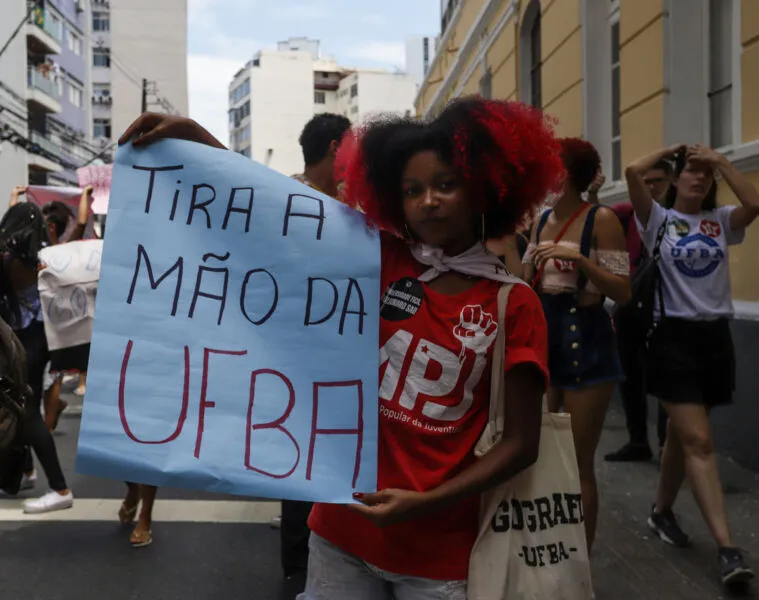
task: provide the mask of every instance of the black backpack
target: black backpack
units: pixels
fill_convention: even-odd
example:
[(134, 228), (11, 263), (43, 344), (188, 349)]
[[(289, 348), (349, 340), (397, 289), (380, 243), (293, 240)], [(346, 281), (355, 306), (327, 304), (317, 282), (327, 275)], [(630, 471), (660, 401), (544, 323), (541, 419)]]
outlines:
[(20, 341), (8, 324), (0, 318), (0, 489), (9, 494), (14, 495), (19, 492), (27, 450), (23, 445), (24, 436), (23, 429), (24, 425), (25, 405), (32, 392), (26, 381), (26, 354)]

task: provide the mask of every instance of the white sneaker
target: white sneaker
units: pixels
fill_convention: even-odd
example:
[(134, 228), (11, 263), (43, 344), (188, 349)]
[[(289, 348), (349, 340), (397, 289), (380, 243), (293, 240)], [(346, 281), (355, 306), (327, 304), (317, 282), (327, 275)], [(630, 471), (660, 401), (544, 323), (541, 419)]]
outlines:
[(36, 486), (37, 480), (37, 473), (35, 469), (30, 475), (24, 474), (20, 486), (20, 491), (32, 489)]
[(37, 514), (72, 508), (73, 504), (73, 495), (70, 491), (66, 495), (62, 495), (55, 491), (49, 491), (40, 498), (27, 500), (23, 504), (23, 512), (27, 514)]

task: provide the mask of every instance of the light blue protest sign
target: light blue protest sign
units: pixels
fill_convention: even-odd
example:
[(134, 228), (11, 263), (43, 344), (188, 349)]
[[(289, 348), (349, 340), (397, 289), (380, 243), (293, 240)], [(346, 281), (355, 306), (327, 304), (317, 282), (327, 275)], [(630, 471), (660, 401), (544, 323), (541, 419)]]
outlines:
[(160, 486), (182, 487), (253, 496), (331, 502), (351, 502), (353, 492), (376, 490), (378, 395), (379, 280), (379, 236), (368, 229), (362, 216), (331, 198), (234, 153), (170, 139), (141, 150), (126, 145), (117, 152), (101, 268), (87, 389), (79, 442), (77, 472)]

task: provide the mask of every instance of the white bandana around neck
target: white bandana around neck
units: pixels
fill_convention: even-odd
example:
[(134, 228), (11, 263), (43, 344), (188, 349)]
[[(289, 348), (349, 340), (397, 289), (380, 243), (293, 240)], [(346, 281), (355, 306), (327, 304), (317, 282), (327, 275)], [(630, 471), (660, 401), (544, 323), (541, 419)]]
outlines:
[(445, 255), (442, 249), (429, 246), (425, 244), (418, 243), (411, 245), (411, 253), (418, 262), (431, 268), (424, 272), (418, 279), (423, 282), (429, 282), (447, 271), (453, 271), (466, 275), (488, 279), (505, 283), (521, 283), (520, 279), (511, 274), (497, 257), (487, 251), (481, 243), (476, 244), (463, 253), (452, 257)]

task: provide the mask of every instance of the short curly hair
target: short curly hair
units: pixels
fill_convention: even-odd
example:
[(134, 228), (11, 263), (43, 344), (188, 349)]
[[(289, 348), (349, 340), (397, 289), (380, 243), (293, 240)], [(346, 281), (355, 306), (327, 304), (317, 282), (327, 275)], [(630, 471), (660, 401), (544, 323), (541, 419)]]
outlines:
[(567, 178), (579, 193), (585, 192), (593, 181), (601, 165), (601, 158), (595, 147), (588, 141), (578, 138), (561, 138), (561, 155), (567, 174)]
[(401, 188), (402, 174), (406, 164), (413, 155), (423, 151), (435, 151), (444, 162), (453, 166), (466, 182), (470, 196), (477, 204), (475, 210), (485, 215), (485, 238), (491, 239), (513, 232), (530, 210), (541, 203), (549, 192), (557, 188), (564, 170), (560, 155), (561, 148), (550, 123), (540, 111), (521, 103), (469, 97), (452, 101), (436, 118), (427, 121), (391, 116), (382, 117), (346, 135), (339, 149), (336, 164), (336, 180), (344, 182), (344, 201), (365, 213), (370, 222), (380, 228), (400, 236), (405, 228)]

